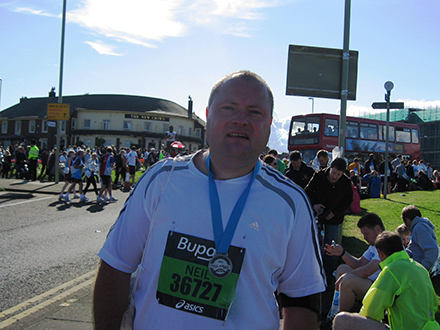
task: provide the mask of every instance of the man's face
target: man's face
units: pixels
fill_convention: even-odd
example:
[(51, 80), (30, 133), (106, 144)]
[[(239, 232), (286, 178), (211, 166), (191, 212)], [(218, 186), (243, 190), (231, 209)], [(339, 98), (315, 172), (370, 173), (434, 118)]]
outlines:
[(331, 183), (335, 183), (340, 179), (343, 174), (343, 172), (333, 167), (333, 168), (330, 169), (329, 180)]
[(401, 215), (402, 220), (404, 224), (405, 224), (407, 228), (411, 229), (412, 227), (412, 223), (410, 219), (408, 218), (403, 217), (403, 215)]
[(322, 157), (318, 157), (318, 160), (321, 166), (327, 166), (328, 161), (328, 157), (320, 156)]
[(301, 161), (302, 163), (301, 159), (297, 159), (299, 160), (291, 160), (290, 162), (292, 166), (295, 170), (299, 170), (301, 166)]
[(227, 80), (220, 88), (214, 97), (209, 109), (207, 109), (207, 138), (213, 155), (217, 154), (224, 159), (235, 159), (243, 161), (256, 161), (266, 145), (270, 134), (270, 129), (272, 118), (269, 94), (265, 86), (257, 81), (239, 77)]
[(360, 229), (360, 230), (365, 240), (369, 245), (374, 246), (376, 238), (381, 232), (381, 230), (379, 226), (375, 226), (375, 228), (373, 229), (371, 229), (366, 226), (365, 226), (361, 228)]

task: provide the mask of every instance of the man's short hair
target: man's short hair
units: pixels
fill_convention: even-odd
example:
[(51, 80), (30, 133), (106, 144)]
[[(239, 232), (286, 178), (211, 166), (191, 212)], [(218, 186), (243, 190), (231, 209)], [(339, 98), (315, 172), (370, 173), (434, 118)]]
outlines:
[(328, 152), (326, 150), (322, 149), (323, 150), (319, 150), (317, 153), (317, 157), (316, 155), (317, 158), (324, 157), (326, 158), (329, 157)]
[(302, 158), (301, 153), (297, 150), (293, 151), (292, 151), (289, 156), (290, 161), (295, 161), (302, 160)]
[(377, 226), (379, 226), (384, 232), (385, 228), (384, 225), (380, 217), (375, 213), (367, 213), (366, 215), (362, 216), (359, 220), (357, 224), (358, 228), (361, 228), (366, 227), (372, 230)]
[(265, 80), (255, 73), (247, 70), (237, 71), (229, 74), (215, 83), (211, 90), (208, 102), (208, 107), (210, 107), (212, 103), (214, 98), (218, 92), (221, 86), (226, 82), (234, 78), (244, 78), (248, 80), (254, 80), (259, 82), (263, 84), (266, 88), (268, 92), (269, 97), (270, 109), (271, 113), (273, 113), (274, 103), (274, 99), (272, 91), (268, 84)]
[(414, 205), (410, 205), (403, 208), (401, 216), (403, 217), (401, 218), (407, 218), (411, 220), (411, 221), (416, 217), (422, 217), (422, 215), (419, 209)]
[(347, 168), (347, 166), (346, 161), (342, 158), (337, 158), (333, 160), (330, 167), (333, 168), (335, 168), (340, 171), (345, 172)]
[(278, 154), (277, 150), (273, 149), (270, 149), (268, 152), (268, 154), (275, 156), (278, 156)]
[(397, 233), (389, 231), (384, 231), (377, 236), (375, 243), (375, 247), (388, 257), (394, 253), (398, 252), (403, 250), (403, 247), (401, 238)]

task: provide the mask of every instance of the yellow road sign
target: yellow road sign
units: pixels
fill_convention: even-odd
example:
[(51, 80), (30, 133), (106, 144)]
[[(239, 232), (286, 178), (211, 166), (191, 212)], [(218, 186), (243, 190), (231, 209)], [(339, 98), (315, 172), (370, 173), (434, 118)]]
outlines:
[(49, 103), (47, 109), (47, 119), (50, 120), (69, 120), (70, 109), (70, 105), (68, 104), (53, 103)]

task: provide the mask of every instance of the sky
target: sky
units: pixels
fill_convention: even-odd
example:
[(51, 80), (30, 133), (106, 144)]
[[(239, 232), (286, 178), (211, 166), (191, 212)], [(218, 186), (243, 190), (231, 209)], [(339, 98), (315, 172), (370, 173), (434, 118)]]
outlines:
[[(287, 130), (291, 116), (312, 112), (312, 101), (305, 97), (286, 95), (286, 85), (288, 50), (290, 44), (317, 47), (343, 49), (343, 39), (345, 0), (67, 0), (67, 20), (65, 30), (64, 69), (61, 95), (98, 94), (128, 94), (168, 99), (186, 107), (189, 94), (194, 102), (194, 110), (203, 120), (210, 89), (216, 81), (231, 72), (244, 69), (254, 71), (265, 79), (272, 88), (275, 99), (274, 118), (269, 146), (281, 152), (287, 151)], [(356, 116), (372, 112), (371, 103), (384, 101), (384, 83), (390, 80), (395, 84), (390, 96), (393, 102), (405, 102), (406, 107), (429, 108), (440, 107), (440, 19), (440, 0), (355, 0), (351, 4), (349, 49), (359, 51), (356, 101), (348, 101), (347, 114)], [(20, 97), (45, 97), (53, 86), (59, 95), (62, 0), (0, 0), (0, 76), (1, 80), (0, 109), (3, 110), (19, 102)], [(314, 98), (314, 113), (338, 113), (341, 105), (339, 100)]]

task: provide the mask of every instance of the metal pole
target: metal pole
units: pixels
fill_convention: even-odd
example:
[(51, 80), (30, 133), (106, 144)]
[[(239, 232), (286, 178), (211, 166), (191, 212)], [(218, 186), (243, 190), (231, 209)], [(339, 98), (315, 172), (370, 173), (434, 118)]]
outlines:
[[(63, 0), (63, 7), (62, 24), (61, 43), (60, 62), (59, 85), (59, 92), (58, 103), (61, 104), (62, 102), (62, 92), (63, 70), (64, 46), (65, 29), (66, 15), (66, 1), (68, 0)], [(58, 184), (59, 182), (59, 159), (60, 155), (61, 129), (62, 120), (58, 120), (57, 125), (57, 139), (56, 137), (57, 145), (56, 155), (55, 172), (55, 183)]]
[(310, 97), (308, 99), (312, 101), (312, 115), (314, 112), (314, 98)]
[(384, 85), (385, 90), (386, 88), (387, 94), (385, 94), (385, 100), (387, 104), (386, 126), (386, 148), (385, 152), (384, 181), (384, 189), (383, 194), (385, 200), (387, 195), (388, 175), (389, 170), (388, 165), (389, 141), (389, 127), (390, 105), (390, 99), (391, 91), (394, 87), (394, 85), (391, 81), (387, 81)]
[(386, 97), (387, 101), (387, 105), (386, 126), (386, 148), (385, 155), (384, 180), (384, 189), (383, 194), (385, 200), (387, 197), (388, 174), (389, 172), (388, 163), (389, 143), (389, 127), (390, 107), (390, 92), (388, 92)]
[(339, 134), (339, 146), (341, 150), (341, 156), (343, 156), (345, 151), (346, 114), (347, 110), (348, 88), (349, 66), (349, 48), (350, 26), (350, 22), (351, 0), (346, 0), (345, 3), (344, 28), (343, 54), (342, 57), (342, 68), (341, 91), (341, 109), (340, 113)]

